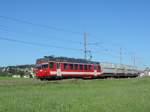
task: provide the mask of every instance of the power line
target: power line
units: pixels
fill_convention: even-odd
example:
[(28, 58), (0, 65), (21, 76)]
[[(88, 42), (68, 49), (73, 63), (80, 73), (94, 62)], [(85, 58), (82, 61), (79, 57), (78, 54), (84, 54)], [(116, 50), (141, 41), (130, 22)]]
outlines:
[[(8, 41), (22, 44), (31, 45), (43, 47), (47, 47), (61, 49), (69, 50), (78, 51), (83, 51), (83, 49), (70, 48), (66, 47), (59, 46), (46, 44), (33, 42), (24, 41), (22, 40), (12, 39), (4, 37), (0, 37), (0, 40), (4, 40)], [(93, 51), (93, 53), (97, 53), (96, 54), (100, 51)], [(114, 57), (113, 55), (109, 54), (110, 55)]]
[(0, 27), (5, 28), (6, 28), (8, 27), (4, 25), (0, 25)]
[[(63, 39), (59, 37), (53, 36), (51, 36), (53, 39), (61, 41), (70, 42), (73, 44), (81, 44), (79, 45), (83, 44), (83, 42), (71, 40), (67, 39)], [(2, 30), (8, 33), (10, 33), (10, 32), (15, 34), (19, 34), (18, 33), (18, 32), (17, 30), (17, 33), (15, 32), (11, 32), (11, 31), (3, 28), (0, 28), (0, 30)], [(38, 37), (43, 37), (41, 38), (46, 37), (50, 38), (50, 36), (46, 36), (39, 34), (38, 33)], [(21, 33), (23, 32), (19, 32), (20, 33)], [(36, 35), (36, 37), (37, 37), (37, 36)]]
[(56, 27), (47, 25), (35, 23), (25, 20), (15, 18), (11, 17), (3, 16), (0, 15), (0, 18), (9, 20), (22, 23), (27, 24), (34, 26), (36, 26), (49, 29), (57, 31), (69, 32), (75, 34), (82, 35), (82, 33), (80, 32), (69, 30), (68, 30), (61, 28)]
[[(91, 54), (91, 50), (88, 50), (87, 49), (87, 45), (96, 45), (97, 47), (98, 43), (87, 43), (86, 41), (86, 50), (83, 51), (86, 52), (86, 59), (87, 57), (87, 53), (90, 51), (90, 56)], [(59, 37), (59, 40), (62, 40), (74, 43), (83, 44), (85, 44), (83, 42), (75, 41), (64, 39), (60, 39)], [(49, 48), (49, 45), (42, 44), (42, 46), (46, 46), (47, 47), (48, 46)], [(58, 37), (52, 37), (56, 39), (57, 38), (58, 40)], [(31, 44), (31, 41), (30, 43), (28, 42), (27, 44)], [(35, 43), (32, 43), (32, 46), (34, 44), (35, 46)], [(26, 44), (25, 42), (22, 43)], [(9, 32), (9, 30), (6, 31)], [(37, 42), (36, 45), (37, 47)], [(39, 42), (38, 45), (39, 47)], [(41, 47), (41, 42), (40, 45)], [(42, 37), (44, 37), (43, 35)], [(13, 33), (14, 33), (14, 32), (13, 31)], [(16, 32), (16, 34), (17, 34), (17, 33)], [(47, 35), (47, 37), (48, 37), (48, 36)], [(8, 39), (7, 38), (7, 40), (8, 40)], [(13, 40), (14, 42), (14, 39)], [(87, 42), (87, 39), (86, 40)], [(16, 42), (16, 41), (15, 40), (15, 42)], [(18, 42), (18, 41), (17, 40), (17, 42)], [(20, 41), (19, 40), (19, 42), (20, 42)], [(92, 51), (92, 52), (93, 52), (94, 51)]]
[(19, 43), (23, 44), (32, 45), (44, 47), (51, 47), (59, 49), (64, 49), (67, 50), (65, 49), (69, 50), (80, 51), (82, 51), (82, 49), (71, 48), (59, 46), (54, 45), (46, 44), (41, 43), (31, 42), (20, 40), (7, 38), (5, 37), (0, 37), (0, 40), (6, 40), (7, 41)]
[(0, 25), (0, 30), (7, 31), (8, 31), (7, 28), (8, 27), (4, 25)]
[(8, 30), (4, 28), (0, 28), (1, 32), (2, 31), (8, 32)]

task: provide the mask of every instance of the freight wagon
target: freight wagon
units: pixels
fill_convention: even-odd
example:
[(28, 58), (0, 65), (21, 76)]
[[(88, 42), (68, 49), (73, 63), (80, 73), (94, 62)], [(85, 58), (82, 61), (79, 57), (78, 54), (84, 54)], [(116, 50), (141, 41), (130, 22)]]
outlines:
[(101, 76), (102, 77), (137, 77), (140, 73), (140, 72), (136, 66), (127, 65), (121, 64), (117, 64), (106, 62), (101, 62), (100, 64), (102, 69), (102, 73), (103, 72)]

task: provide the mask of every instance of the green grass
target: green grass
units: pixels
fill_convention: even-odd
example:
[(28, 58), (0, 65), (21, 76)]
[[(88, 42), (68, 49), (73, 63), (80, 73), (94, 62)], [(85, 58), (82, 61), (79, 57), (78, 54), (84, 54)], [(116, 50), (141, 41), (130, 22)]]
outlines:
[(34, 79), (24, 79), (0, 78), (0, 112), (150, 112), (150, 78), (120, 79), (95, 80), (69, 80), (42, 82), (38, 80)]
[(11, 74), (4, 72), (0, 72), (0, 77), (11, 77)]

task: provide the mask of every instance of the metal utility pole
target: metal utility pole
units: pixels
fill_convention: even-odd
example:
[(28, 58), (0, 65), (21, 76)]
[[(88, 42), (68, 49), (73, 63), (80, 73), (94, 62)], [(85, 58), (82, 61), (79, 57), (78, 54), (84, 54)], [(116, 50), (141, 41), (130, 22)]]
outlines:
[(87, 34), (88, 33), (84, 32), (84, 59), (87, 59)]
[(134, 55), (133, 60), (133, 65), (136, 66), (136, 57)]
[(120, 46), (120, 66), (122, 63), (122, 48)]
[(92, 60), (92, 55), (91, 50), (87, 50), (88, 57), (87, 55), (88, 58), (86, 59), (90, 61)]

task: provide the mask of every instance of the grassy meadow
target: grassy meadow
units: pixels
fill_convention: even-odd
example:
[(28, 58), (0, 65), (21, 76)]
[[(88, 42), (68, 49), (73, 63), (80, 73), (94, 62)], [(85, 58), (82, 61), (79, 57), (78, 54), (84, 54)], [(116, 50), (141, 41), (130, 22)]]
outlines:
[(70, 80), (48, 81), (42, 81), (35, 79), (24, 79), (22, 78), (18, 79), (2, 77), (0, 79), (0, 112), (150, 112), (150, 78), (144, 78), (122, 79), (116, 79), (82, 80), (75, 80), (77, 79)]

